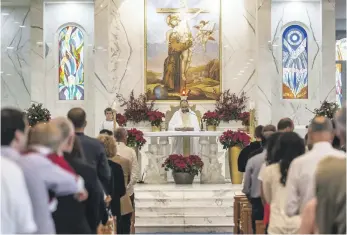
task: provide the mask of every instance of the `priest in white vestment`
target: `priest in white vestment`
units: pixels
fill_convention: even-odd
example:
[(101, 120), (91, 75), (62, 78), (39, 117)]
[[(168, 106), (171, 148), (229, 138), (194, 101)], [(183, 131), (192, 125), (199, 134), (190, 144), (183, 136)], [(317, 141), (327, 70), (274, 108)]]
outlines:
[[(180, 110), (176, 111), (172, 117), (169, 123), (168, 128), (169, 131), (189, 131), (187, 130), (196, 131), (200, 131), (200, 127), (198, 118), (196, 114), (189, 107), (188, 100), (182, 100), (180, 104)], [(184, 145), (190, 146), (190, 154), (199, 155), (199, 138), (195, 137), (177, 137), (173, 139), (172, 148), (172, 153), (177, 154), (184, 154)]]

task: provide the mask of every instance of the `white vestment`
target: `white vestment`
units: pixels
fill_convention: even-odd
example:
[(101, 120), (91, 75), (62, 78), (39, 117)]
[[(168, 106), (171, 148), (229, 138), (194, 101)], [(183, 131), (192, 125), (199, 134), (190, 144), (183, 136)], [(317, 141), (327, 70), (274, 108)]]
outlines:
[[(171, 131), (175, 131), (175, 128), (179, 128), (188, 127), (194, 128), (194, 131), (200, 131), (200, 127), (198, 119), (195, 113), (191, 110), (190, 109), (188, 113), (183, 113), (181, 112), (183, 111), (179, 110), (174, 113), (174, 114), (171, 119), (168, 126), (168, 130)], [(172, 153), (177, 154), (183, 154), (183, 144), (184, 138), (182, 137), (175, 137), (177, 138), (173, 138), (172, 149)], [(190, 154), (198, 155), (199, 153), (199, 138), (197, 137), (190, 137)]]

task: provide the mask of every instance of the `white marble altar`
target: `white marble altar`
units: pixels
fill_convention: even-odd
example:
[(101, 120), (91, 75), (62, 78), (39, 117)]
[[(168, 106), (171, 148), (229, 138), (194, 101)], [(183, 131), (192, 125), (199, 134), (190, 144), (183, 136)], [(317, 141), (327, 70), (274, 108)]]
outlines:
[(172, 184), (158, 185), (138, 184), (135, 186), (136, 220), (135, 224), (137, 233), (232, 233), (234, 224), (233, 217), (233, 210), (234, 196), (241, 194), (242, 185), (220, 184), (208, 184), (178, 185)]
[(219, 158), (224, 157), (226, 151), (218, 152), (218, 137), (222, 135), (222, 132), (218, 131), (164, 131), (162, 132), (144, 132), (144, 137), (150, 138), (149, 151), (145, 152), (148, 159), (148, 163), (144, 170), (144, 174), (145, 176), (144, 181), (151, 184), (166, 183), (168, 178), (171, 178), (171, 172), (167, 175), (162, 167), (162, 165), (167, 157), (172, 153), (172, 145), (170, 142), (171, 137), (199, 137), (199, 155), (204, 163), (203, 169), (200, 175), (200, 183), (207, 183), (212, 184), (225, 182), (225, 177), (223, 173), (223, 168), (224, 164), (219, 162)]

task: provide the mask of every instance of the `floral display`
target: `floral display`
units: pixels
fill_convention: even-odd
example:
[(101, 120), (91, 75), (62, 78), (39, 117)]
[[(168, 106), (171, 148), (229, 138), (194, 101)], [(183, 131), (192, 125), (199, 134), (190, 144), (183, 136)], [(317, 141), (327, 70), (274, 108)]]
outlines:
[(33, 126), (41, 122), (46, 122), (50, 121), (51, 117), (50, 111), (48, 109), (41, 107), (44, 105), (40, 103), (38, 104), (33, 103), (26, 111), (26, 113), (28, 120), (30, 126)]
[(146, 142), (146, 141), (143, 136), (143, 132), (135, 128), (133, 128), (127, 131), (128, 135), (127, 142), (127, 146), (140, 149), (143, 147)]
[(223, 133), (219, 139), (220, 143), (223, 145), (223, 149), (227, 149), (236, 146), (238, 146), (242, 148), (248, 145), (249, 145), (251, 138), (247, 133), (240, 131), (236, 131), (228, 130), (224, 132)]
[(329, 102), (325, 101), (321, 104), (321, 107), (317, 109), (318, 108), (314, 109), (314, 112), (315, 116), (322, 116), (326, 117), (330, 119), (334, 119), (333, 118), (335, 114), (339, 108), (337, 103), (333, 102)]
[(117, 113), (116, 116), (116, 120), (117, 124), (121, 127), (125, 127), (127, 122), (127, 118), (123, 115), (119, 113)]
[(130, 99), (125, 99), (122, 95), (118, 94), (117, 93), (117, 98), (120, 103), (121, 103), (120, 107), (126, 107), (125, 110), (124, 114), (127, 119), (127, 121), (131, 121), (135, 123), (138, 123), (142, 121), (149, 121), (147, 113), (151, 111), (154, 111), (154, 101), (149, 101), (146, 94), (140, 94), (138, 98), (135, 98), (134, 93), (134, 91), (131, 91), (129, 98)]
[(239, 117), (242, 112), (246, 109), (246, 105), (248, 98), (246, 97), (244, 92), (239, 95), (241, 96), (237, 96), (235, 93), (231, 93), (229, 89), (220, 94), (216, 101), (216, 106), (215, 111), (220, 117), (222, 121), (228, 122), (234, 120), (239, 120)]
[(250, 113), (248, 112), (242, 112), (239, 116), (239, 120), (243, 121), (242, 122), (242, 125), (245, 126), (249, 126), (250, 124)]
[(165, 171), (169, 171), (170, 168), (173, 172), (179, 173), (177, 172), (184, 173), (188, 173), (194, 176), (199, 174), (202, 170), (204, 164), (203, 163), (200, 157), (196, 155), (191, 155), (187, 157), (182, 156), (184, 155), (176, 154), (171, 154), (173, 155), (169, 155), (169, 156), (162, 165), (163, 168), (165, 168)]
[(203, 121), (206, 122), (206, 125), (210, 125), (217, 126), (220, 124), (221, 118), (220, 120), (220, 115), (216, 112), (207, 111), (206, 114), (205, 112), (202, 118)]
[(147, 113), (148, 117), (149, 121), (150, 121), (152, 126), (154, 126), (159, 127), (163, 121), (163, 118), (165, 118), (165, 114), (159, 111), (150, 111)]

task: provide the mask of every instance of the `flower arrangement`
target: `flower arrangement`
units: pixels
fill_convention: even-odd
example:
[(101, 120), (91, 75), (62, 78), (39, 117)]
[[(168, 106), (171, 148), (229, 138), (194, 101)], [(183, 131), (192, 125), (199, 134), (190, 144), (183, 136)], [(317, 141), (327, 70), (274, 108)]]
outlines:
[(127, 122), (127, 118), (123, 115), (119, 113), (117, 113), (116, 116), (116, 120), (117, 124), (121, 127), (125, 127)]
[(239, 117), (241, 113), (245, 110), (247, 101), (248, 99), (243, 91), (238, 97), (235, 93), (231, 93), (230, 90), (227, 90), (220, 94), (216, 101), (216, 106), (215, 110), (221, 118), (222, 121), (228, 122), (232, 120), (239, 120)]
[(127, 131), (128, 135), (127, 142), (127, 146), (140, 149), (143, 147), (146, 142), (146, 141), (143, 136), (143, 132), (139, 130), (135, 129), (137, 128), (133, 128)]
[(333, 118), (335, 114), (339, 108), (338, 104), (334, 102), (330, 102), (324, 101), (321, 105), (321, 107), (317, 109), (318, 108), (314, 109), (314, 112), (315, 116), (322, 116), (326, 117), (330, 119), (334, 119)]
[(151, 111), (154, 111), (154, 101), (149, 101), (146, 94), (140, 94), (138, 98), (135, 98), (134, 93), (134, 91), (131, 91), (130, 95), (128, 100), (123, 97), (122, 95), (118, 94), (117, 93), (117, 98), (120, 103), (121, 103), (120, 107), (126, 107), (125, 110), (124, 114), (128, 121), (131, 121), (135, 123), (138, 123), (142, 121), (149, 121), (147, 113)]
[(165, 118), (165, 114), (159, 111), (150, 111), (147, 113), (148, 117), (149, 121), (150, 121), (152, 126), (154, 126), (159, 127), (163, 121), (163, 118)]
[(46, 122), (50, 121), (51, 117), (50, 111), (48, 109), (41, 107), (44, 105), (40, 103), (38, 104), (33, 103), (26, 111), (26, 113), (28, 120), (30, 126), (33, 126), (41, 122)]
[(239, 118), (238, 119), (242, 121), (242, 125), (245, 126), (249, 126), (250, 124), (250, 113), (248, 112), (242, 112), (239, 116)]
[(220, 114), (219, 116), (217, 112), (206, 111), (208, 112), (204, 113), (203, 117), (202, 118), (203, 121), (207, 123), (205, 124), (208, 125), (218, 126), (220, 123)]
[(169, 169), (176, 173), (180, 172), (183, 173), (188, 173), (194, 176), (198, 175), (199, 172), (201, 172), (204, 164), (199, 156), (195, 155), (191, 155), (187, 157), (182, 156), (184, 155), (176, 154), (172, 154), (166, 159), (162, 165), (163, 168), (165, 168), (165, 171), (169, 171)]
[(236, 146), (238, 146), (242, 148), (248, 145), (249, 145), (251, 138), (249, 135), (244, 132), (240, 131), (236, 131), (228, 130), (224, 132), (223, 133), (219, 139), (221, 144), (223, 145), (223, 149), (227, 149)]

